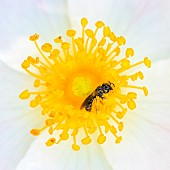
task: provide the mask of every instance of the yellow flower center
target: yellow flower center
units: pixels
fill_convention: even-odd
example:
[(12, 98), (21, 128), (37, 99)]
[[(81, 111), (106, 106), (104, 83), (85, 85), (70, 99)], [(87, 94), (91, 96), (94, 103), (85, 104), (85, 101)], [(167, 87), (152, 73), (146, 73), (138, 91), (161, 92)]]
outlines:
[[(41, 56), (35, 57), (29, 56), (21, 65), (26, 72), (35, 78), (34, 85), (35, 91), (24, 90), (19, 97), (22, 99), (26, 99), (31, 98), (30, 107), (35, 107), (40, 106), (42, 110), (41, 112), (45, 119), (44, 126), (40, 128), (31, 129), (30, 133), (35, 136), (40, 135), (43, 130), (47, 129), (52, 138), (47, 140), (46, 145), (51, 146), (72, 137), (73, 139), (72, 149), (78, 151), (80, 148), (79, 144), (80, 140), (77, 141), (77, 135), (82, 132), (81, 143), (85, 145), (89, 144), (92, 140), (91, 136), (95, 133), (98, 135), (96, 140), (99, 144), (103, 144), (106, 141), (107, 133), (112, 133), (115, 138), (115, 144), (121, 143), (122, 137), (120, 133), (123, 129), (124, 125), (122, 121), (128, 109), (132, 110), (136, 108), (136, 104), (135, 100), (137, 97), (137, 90), (142, 90), (145, 96), (149, 95), (146, 86), (138, 86), (134, 84), (134, 81), (145, 78), (142, 71), (132, 72), (132, 68), (136, 67), (142, 64), (150, 68), (151, 62), (146, 56), (142, 62), (132, 63), (130, 58), (134, 56), (134, 51), (132, 48), (128, 48), (123, 52), (121, 52), (121, 46), (125, 45), (126, 41), (123, 36), (117, 36), (111, 31), (110, 27), (106, 26), (102, 21), (95, 22), (95, 31), (87, 28), (88, 21), (85, 17), (81, 19), (82, 30), (81, 35), (76, 36), (76, 30), (67, 30), (66, 35), (71, 38), (71, 42), (65, 42), (61, 36), (54, 39), (55, 44), (45, 43), (40, 48), (37, 42), (39, 35), (37, 34), (30, 36), (30, 40), (33, 41)], [(54, 135), (54, 131), (59, 131), (59, 136)]]
[(83, 77), (77, 77), (73, 80), (72, 89), (72, 90), (75, 96), (79, 96), (84, 97), (88, 95), (92, 90), (92, 85), (90, 79)]

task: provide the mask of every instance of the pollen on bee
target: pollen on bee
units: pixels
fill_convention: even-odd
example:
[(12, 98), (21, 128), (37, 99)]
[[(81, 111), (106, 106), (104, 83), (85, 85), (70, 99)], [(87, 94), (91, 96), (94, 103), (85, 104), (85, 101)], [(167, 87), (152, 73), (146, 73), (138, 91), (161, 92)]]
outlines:
[[(121, 35), (117, 35), (102, 21), (97, 21), (94, 25), (95, 29), (87, 28), (88, 24), (88, 20), (85, 18), (81, 18), (81, 32), (79, 35), (77, 30), (72, 29), (66, 30), (66, 36), (71, 40), (66, 42), (64, 36), (59, 35), (55, 38), (53, 43), (47, 42), (39, 46), (38, 42), (39, 38), (39, 34), (30, 35), (29, 39), (33, 42), (40, 55), (35, 57), (29, 56), (22, 62), (21, 67), (31, 76), (35, 78), (33, 84), (34, 90), (23, 90), (19, 96), (21, 100), (29, 99), (31, 108), (37, 108), (41, 109), (40, 114), (45, 118), (44, 125), (40, 128), (35, 128), (30, 131), (31, 134), (35, 136), (41, 135), (42, 131), (47, 130), (51, 137), (43, 142), (49, 147), (72, 138), (72, 144), (71, 146), (74, 151), (80, 151), (80, 142), (84, 145), (90, 144), (93, 140), (92, 135), (97, 136), (95, 140), (99, 144), (107, 143), (107, 133), (111, 133), (116, 144), (119, 144), (122, 140), (121, 133), (125, 127), (123, 121), (124, 117), (128, 112), (128, 110), (135, 110), (137, 106), (136, 100), (138, 96), (137, 90), (143, 92), (146, 97), (148, 94), (148, 89), (144, 86), (135, 85), (137, 80), (142, 81), (144, 78), (142, 71), (133, 72), (133, 68), (143, 64), (145, 66), (149, 68), (151, 67), (151, 62), (147, 56), (143, 60), (136, 63), (132, 62), (135, 55), (134, 49), (130, 47), (127, 47), (124, 53), (121, 51), (122, 47), (127, 44), (125, 37)], [(78, 134), (83, 131), (80, 138)], [(55, 134), (56, 130), (58, 135)]]

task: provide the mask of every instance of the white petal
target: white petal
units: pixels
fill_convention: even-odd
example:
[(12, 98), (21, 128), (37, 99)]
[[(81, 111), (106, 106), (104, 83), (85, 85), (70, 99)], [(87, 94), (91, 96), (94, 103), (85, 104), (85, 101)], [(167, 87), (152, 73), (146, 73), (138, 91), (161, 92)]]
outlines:
[(29, 134), (30, 129), (34, 127), (41, 126), (42, 120), (37, 116), (33, 113), (31, 109), (26, 111), (25, 108), (28, 108), (29, 104), (28, 102), (20, 101), (18, 97), (21, 91), (27, 87), (32, 83), (32, 79), (25, 75), (15, 71), (9, 68), (0, 61), (0, 149), (0, 170), (14, 170), (16, 166), (20, 160), (24, 155), (34, 138)]
[(25, 58), (29, 55), (34, 55), (34, 47), (32, 42), (29, 42), (28, 37), (35, 33), (39, 33), (41, 37), (40, 37), (42, 41), (46, 41), (53, 42), (54, 38), (60, 35), (64, 35), (66, 30), (69, 26), (69, 22), (67, 14), (66, 4), (65, 0), (49, 1), (43, 0), (39, 1), (29, 0), (30, 1), (24, 0), (20, 1), (20, 0), (11, 1), (12, 0), (0, 1), (0, 9), (1, 13), (0, 18), (1, 21), (0, 34), (1, 39), (0, 44), (1, 48), (0, 53), (0, 59), (7, 63), (10, 66), (16, 69), (20, 70), (20, 64), (23, 60)]
[(50, 136), (47, 131), (46, 131), (39, 136), (31, 146), (24, 158), (22, 160), (17, 167), (17, 170), (47, 170), (45, 169), (54, 170), (58, 169), (81, 170), (91, 170), (95, 169), (102, 170), (111, 170), (111, 169), (108, 163), (100, 146), (94, 142), (87, 146), (81, 146), (81, 147), (80, 151), (76, 152), (71, 149), (71, 141), (64, 141), (57, 145), (54, 145), (50, 147), (46, 147), (45, 143)]
[(152, 169), (157, 170), (163, 169), (164, 170), (170, 170), (170, 149), (169, 145), (170, 141), (170, 106), (169, 108), (170, 102), (170, 88), (170, 71), (169, 67), (170, 63), (169, 59), (154, 64), (151, 71), (147, 71), (148, 75), (146, 77), (146, 82), (148, 83), (149, 91), (149, 96), (146, 98), (142, 97), (138, 99), (137, 105), (137, 109), (133, 111), (129, 111), (126, 115), (124, 122), (125, 126), (124, 130), (122, 134), (123, 140), (120, 145), (116, 145), (110, 140), (114, 137), (108, 137), (108, 141), (106, 143), (103, 147), (106, 155), (112, 167), (118, 170), (132, 170), (130, 169), (144, 170), (142, 169), (148, 170)]
[(154, 61), (169, 57), (170, 47), (169, 49), (170, 34), (169, 30), (170, 24), (170, 18), (169, 20), (170, 12), (170, 3), (166, 0), (162, 1), (158, 0), (151, 1), (145, 0), (123, 0), (119, 1), (115, 0), (106, 0), (108, 1), (100, 0), (93, 0), (89, 1), (83, 0), (68, 0), (68, 10), (72, 25), (76, 28), (80, 27), (80, 19), (83, 17), (87, 17), (89, 20), (89, 27), (91, 28), (97, 20), (103, 20), (106, 24), (110, 26), (113, 31), (118, 35), (124, 35), (127, 40), (127, 45), (133, 47), (138, 57), (139, 58), (147, 55)]

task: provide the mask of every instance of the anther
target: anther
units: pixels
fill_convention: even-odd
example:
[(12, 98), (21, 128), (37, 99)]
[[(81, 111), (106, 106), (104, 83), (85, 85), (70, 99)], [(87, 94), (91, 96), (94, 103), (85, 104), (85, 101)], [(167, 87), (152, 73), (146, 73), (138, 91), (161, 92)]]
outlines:
[(22, 64), (21, 63), (22, 68), (26, 69), (30, 67), (31, 62), (28, 60), (24, 60)]
[(86, 145), (90, 143), (91, 143), (92, 140), (91, 139), (88, 135), (86, 138), (84, 138), (81, 140), (82, 144)]
[(55, 145), (56, 139), (54, 137), (49, 139), (48, 140), (45, 144), (47, 145), (45, 146), (49, 146), (48, 147), (53, 145), (54, 143)]
[(127, 48), (126, 51), (126, 56), (127, 58), (134, 55), (134, 50), (131, 48)]
[(120, 137), (117, 137), (115, 143), (118, 144), (122, 141), (122, 136), (118, 136)]
[(37, 78), (34, 82), (34, 87), (39, 87), (40, 85), (40, 80), (38, 79)]
[(144, 59), (144, 63), (149, 69), (151, 66), (151, 60), (148, 59), (148, 57), (145, 57)]
[(106, 136), (103, 135), (105, 134), (100, 134), (97, 139), (97, 141), (99, 144), (103, 144), (106, 140)]
[(133, 99), (130, 99), (127, 103), (128, 108), (132, 110), (134, 110), (136, 108), (136, 104)]
[(97, 21), (99, 22), (96, 22), (95, 26), (98, 28), (100, 28), (104, 26), (104, 23), (101, 21)]
[(62, 37), (60, 36), (54, 39), (55, 44), (56, 43), (62, 43)]
[(66, 35), (70, 37), (74, 37), (76, 33), (76, 31), (74, 30), (67, 30)]
[(81, 20), (81, 24), (84, 28), (88, 23), (88, 20), (86, 18), (82, 18)]
[(52, 48), (52, 45), (50, 43), (46, 43), (42, 45), (41, 49), (45, 52), (51, 52)]
[(29, 37), (30, 42), (31, 41), (35, 41), (39, 39), (39, 34), (35, 34)]
[(30, 132), (32, 135), (37, 136), (40, 134), (40, 130), (38, 129), (32, 129)]
[(103, 30), (103, 33), (104, 37), (108, 37), (109, 36), (111, 31), (110, 28), (111, 27), (105, 26)]
[(126, 41), (126, 39), (122, 36), (118, 37), (117, 38), (117, 42), (119, 46), (124, 45), (125, 45)]
[(19, 98), (24, 99), (28, 99), (30, 96), (30, 94), (28, 90), (24, 90), (19, 96)]

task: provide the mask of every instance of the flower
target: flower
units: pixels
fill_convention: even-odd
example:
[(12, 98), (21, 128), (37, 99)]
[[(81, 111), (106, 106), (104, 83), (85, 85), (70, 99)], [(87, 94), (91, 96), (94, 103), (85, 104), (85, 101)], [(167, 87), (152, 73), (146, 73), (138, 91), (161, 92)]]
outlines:
[[(30, 98), (31, 94), (35, 97), (30, 101), (30, 107), (34, 108), (40, 105), (42, 109), (41, 113), (46, 116), (45, 125), (39, 129), (33, 129), (29, 132), (34, 136), (38, 136), (44, 129), (48, 129), (50, 135), (53, 135), (54, 131), (62, 131), (57, 142), (56, 137), (51, 136), (46, 143), (48, 147), (66, 140), (71, 136), (73, 137), (72, 149), (76, 151), (80, 150), (80, 146), (77, 143), (76, 139), (79, 132), (82, 128), (86, 136), (80, 140), (84, 145), (91, 144), (92, 140), (90, 136), (98, 131), (99, 133), (97, 140), (98, 144), (103, 144), (106, 140), (104, 133), (111, 132), (116, 138), (115, 143), (121, 143), (122, 137), (117, 135), (117, 132), (123, 130), (124, 125), (121, 120), (125, 115), (127, 111), (127, 107), (133, 111), (136, 107), (135, 99), (137, 98), (137, 93), (126, 89), (133, 89), (142, 90), (147, 97), (148, 91), (145, 86), (136, 86), (128, 82), (144, 78), (144, 74), (140, 71), (133, 73), (125, 73), (142, 64), (146, 65), (149, 69), (151, 66), (151, 62), (146, 56), (143, 61), (132, 64), (130, 62), (129, 57), (134, 55), (134, 50), (131, 48), (127, 48), (125, 52), (125, 57), (121, 57), (121, 46), (125, 44), (126, 40), (122, 35), (118, 37), (111, 31), (110, 27), (106, 26), (102, 21), (95, 22), (96, 30), (87, 29), (88, 20), (85, 18), (81, 18), (82, 32), (81, 36), (76, 38), (76, 30), (67, 30), (66, 35), (71, 38), (72, 43), (63, 41), (61, 35), (54, 39), (55, 44), (60, 44), (61, 49), (54, 47), (49, 43), (44, 43), (40, 48), (37, 42), (39, 35), (37, 34), (32, 35), (29, 39), (33, 41), (42, 58), (41, 60), (39, 57), (34, 58), (30, 56), (21, 64), (24, 70), (29, 74), (35, 78), (34, 86), (36, 88), (42, 87), (36, 91), (28, 91), (27, 89), (22, 92), (19, 97), (24, 100)], [(97, 39), (97, 35), (100, 34), (99, 30), (102, 31), (101, 37)], [(37, 70), (34, 72), (29, 70), (33, 68)], [(102, 131), (104, 127), (105, 132)]]
[[(3, 102), (1, 102), (1, 110), (3, 113), (1, 126), (2, 144), (3, 148), (1, 156), (2, 163), (1, 164), (1, 169), (15, 169), (18, 162), (20, 162), (17, 168), (22, 169), (27, 167), (27, 169), (42, 169), (44, 168), (53, 169), (57, 166), (58, 169), (62, 169), (67, 166), (71, 169), (75, 169), (75, 161), (78, 159), (70, 159), (70, 153), (72, 158), (78, 157), (81, 162), (82, 167), (78, 164), (78, 169), (83, 168), (87, 169), (91, 168), (94, 169), (97, 165), (102, 169), (107, 169), (111, 168), (120, 169), (151, 169), (152, 167), (160, 169), (168, 169), (169, 163), (168, 158), (169, 149), (165, 146), (169, 143), (169, 138), (166, 132), (168, 128), (168, 105), (169, 99), (164, 97), (164, 92), (167, 96), (169, 92), (169, 87), (167, 78), (169, 73), (168, 65), (169, 59), (164, 62), (153, 63), (153, 71), (151, 71), (145, 75), (150, 74), (146, 82), (150, 82), (149, 90), (150, 94), (147, 99), (144, 99), (151, 104), (146, 106), (144, 100), (142, 103), (142, 97), (138, 99), (141, 104), (137, 107), (136, 112), (129, 112), (124, 121), (126, 126), (124, 129), (123, 134), (124, 138), (120, 146), (113, 144), (113, 141), (109, 140), (104, 144), (103, 148), (105, 152), (103, 154), (102, 152), (101, 148), (93, 144), (88, 146), (88, 150), (82, 147), (79, 153), (73, 154), (67, 146), (71, 141), (51, 147), (46, 150), (43, 144), (44, 140), (47, 139), (47, 132), (42, 133), (41, 138), (37, 137), (37, 138), (28, 151), (26, 150), (31, 142), (32, 138), (28, 136), (29, 130), (31, 127), (39, 125), (43, 122), (38, 114), (31, 113), (26, 116), (21, 116), (28, 106), (18, 101), (16, 104), (18, 92), (26, 86), (31, 88), (32, 79), (5, 66), (1, 62), (1, 76), (6, 79), (1, 79), (2, 83), (1, 93), (3, 98)], [(101, 10), (100, 5), (93, 7), (94, 3), (90, 3), (90, 7), (89, 7), (87, 2), (88, 11), (91, 17), (87, 17), (93, 20), (99, 13), (101, 16)], [(164, 44), (153, 51), (163, 57), (168, 53), (161, 53), (168, 47)], [(69, 160), (71, 161), (66, 160), (65, 154), (61, 159), (57, 159), (57, 156), (49, 156), (55, 154), (59, 154), (56, 150), (61, 151), (61, 155), (64, 152)], [(148, 52), (145, 45), (145, 50), (140, 50), (141, 57), (145, 53), (153, 58), (154, 53), (150, 53)], [(150, 43), (150, 39), (155, 38), (153, 37), (143, 41), (149, 47), (155, 43)], [(86, 166), (87, 157), (85, 156), (88, 151), (91, 163)], [(76, 17), (74, 17), (73, 12), (70, 18), (72, 19), (72, 23), (76, 26)], [(109, 0), (108, 3), (96, 2), (103, 5), (108, 4), (107, 12), (111, 7)], [(150, 111), (145, 111), (145, 107), (152, 105), (155, 107), (150, 108)], [(74, 10), (75, 5), (71, 5), (69, 9), (70, 13)], [(94, 17), (90, 12), (90, 8), (95, 9), (95, 13)], [(48, 11), (49, 8), (43, 8), (40, 4), (38, 8)], [(164, 38), (163, 33), (159, 31), (159, 37)], [(154, 104), (154, 100), (156, 101), (157, 98), (161, 101), (155, 105)], [(159, 110), (167, 110), (167, 113), (163, 112), (160, 115)], [(129, 6), (132, 7), (135, 3), (132, 0)], [(154, 3), (145, 6), (153, 6), (154, 4), (158, 4), (159, 1)], [(19, 156), (13, 157), (13, 156), (17, 151)], [(150, 139), (151, 131), (154, 142)], [(13, 139), (13, 135), (18, 133), (17, 137)], [(151, 11), (150, 18), (154, 13), (152, 9)], [(10, 163), (6, 164), (6, 160), (10, 160)], [(165, 17), (161, 22), (167, 21)], [(144, 147), (140, 147), (139, 143), (144, 145)], [(23, 160), (22, 158), (25, 153), (27, 153)], [(126, 31), (125, 27), (117, 27), (120, 29), (124, 28)], [(147, 155), (149, 155), (149, 159), (145, 159)], [(76, 12), (84, 12), (80, 6), (81, 11)], [(68, 5), (74, 2), (69, 1)], [(85, 5), (82, 0), (82, 4), (85, 8)], [(140, 27), (140, 24), (133, 24)], [(167, 28), (164, 24), (162, 28)], [(160, 27), (154, 27), (155, 29), (159, 29)], [(23, 141), (28, 144), (23, 145)], [(154, 24), (161, 23), (157, 21)], [(164, 100), (166, 103), (161, 104)], [(160, 5), (158, 9), (162, 9)], [(116, 14), (120, 14), (118, 10)], [(134, 31), (134, 27), (130, 30)], [(150, 34), (154, 35), (154, 31)], [(167, 38), (168, 36), (168, 32), (166, 32)], [(155, 72), (159, 69), (159, 73)], [(67, 165), (63, 162), (67, 161)], [(139, 36), (136, 36), (138, 41)], [(162, 115), (165, 115), (166, 120)], [(37, 119), (34, 118), (37, 114)], [(136, 157), (136, 152), (139, 153)], [(100, 13), (97, 12), (99, 8)], [(81, 14), (77, 16), (82, 17)], [(9, 105), (12, 107), (5, 107)], [(143, 132), (139, 130), (144, 129)], [(135, 138), (131, 135), (134, 134)], [(83, 16), (87, 16), (84, 13)], [(141, 21), (138, 18), (137, 21)], [(19, 84), (19, 90), (17, 84)], [(24, 108), (21, 110), (18, 108)], [(10, 158), (16, 158), (15, 160)], [(155, 92), (155, 97), (154, 94), (154, 88)], [(142, 23), (147, 23), (143, 21)], [(107, 23), (109, 25), (113, 25), (108, 23)], [(141, 162), (146, 162), (142, 164)]]

